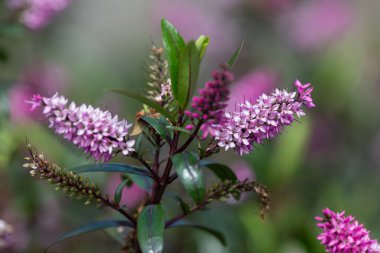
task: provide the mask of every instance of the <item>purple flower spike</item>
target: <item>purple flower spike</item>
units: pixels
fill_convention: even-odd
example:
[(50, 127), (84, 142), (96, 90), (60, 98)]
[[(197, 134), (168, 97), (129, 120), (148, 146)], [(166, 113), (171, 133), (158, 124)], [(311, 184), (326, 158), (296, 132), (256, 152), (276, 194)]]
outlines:
[(117, 152), (121, 152), (126, 156), (133, 150), (134, 140), (128, 140), (128, 130), (131, 125), (125, 120), (119, 121), (117, 116), (113, 116), (110, 112), (101, 110), (84, 104), (78, 107), (73, 101), (67, 107), (68, 101), (65, 97), (60, 96), (56, 93), (51, 97), (43, 97), (39, 95), (34, 95), (31, 100), (26, 102), (31, 104), (31, 111), (39, 107), (43, 107), (43, 113), (49, 120), (50, 124), (49, 128), (54, 128), (56, 133), (63, 136), (63, 138), (72, 142), (86, 153), (90, 154), (98, 161), (108, 162)]
[(306, 115), (302, 109), (303, 103), (308, 107), (315, 107), (311, 97), (311, 93), (313, 89), (310, 84), (302, 85), (298, 80), (294, 83), (298, 92), (289, 92), (277, 89), (270, 95), (263, 94), (257, 99), (257, 103), (253, 104), (247, 100), (243, 103), (237, 103), (237, 112), (231, 113), (224, 113), (223, 123), (214, 125), (215, 133), (215, 138), (218, 142), (219, 146), (225, 148), (225, 150), (232, 149), (236, 150), (240, 155), (247, 154), (253, 151), (255, 142), (261, 144), (264, 139), (269, 139), (278, 135), (285, 126), (292, 124), (296, 116), (299, 117)]
[(226, 108), (230, 93), (228, 85), (233, 81), (233, 77), (232, 73), (227, 70), (223, 65), (221, 71), (213, 71), (212, 75), (214, 80), (209, 81), (205, 84), (205, 88), (199, 90), (199, 96), (193, 97), (192, 104), (193, 111), (186, 111), (186, 114), (192, 122), (193, 124), (187, 126), (186, 129), (192, 129), (196, 123), (195, 124), (195, 120), (201, 120), (202, 124), (200, 129), (203, 133), (202, 138), (206, 138), (208, 135), (215, 136), (215, 129), (212, 125), (220, 124), (224, 114), (223, 110)]
[(333, 253), (376, 253), (380, 252), (380, 248), (376, 240), (370, 239), (369, 233), (353, 216), (344, 216), (346, 212), (336, 213), (327, 208), (323, 210), (323, 217), (314, 218), (318, 221), (317, 226), (323, 230), (321, 234), (317, 238), (326, 248), (326, 252)]

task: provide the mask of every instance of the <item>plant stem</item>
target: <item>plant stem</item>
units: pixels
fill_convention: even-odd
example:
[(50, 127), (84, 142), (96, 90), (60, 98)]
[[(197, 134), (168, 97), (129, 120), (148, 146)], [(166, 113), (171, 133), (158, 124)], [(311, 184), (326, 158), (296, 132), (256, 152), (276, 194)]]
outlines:
[(196, 211), (205, 207), (208, 202), (208, 200), (206, 197), (205, 199), (202, 203), (195, 206), (190, 209), (188, 213), (183, 213), (176, 216), (166, 222), (165, 225), (166, 228), (178, 221), (186, 217), (192, 213)]
[[(180, 133), (181, 132), (177, 131), (174, 134), (173, 140), (171, 144), (170, 145), (169, 157), (166, 164), (164, 172), (160, 180), (159, 184), (157, 184), (157, 187), (154, 191), (152, 195), (152, 199), (151, 203), (153, 204), (157, 204), (160, 202), (166, 187), (169, 183), (169, 179), (172, 166), (172, 160), (169, 158), (172, 156), (176, 153), (177, 149), (178, 141), (179, 141)], [(181, 111), (177, 121), (176, 126), (182, 126), (182, 120), (185, 112)]]
[(138, 153), (134, 152), (132, 152), (130, 156), (133, 158), (134, 158), (141, 162), (147, 170), (151, 173), (152, 177), (155, 181), (158, 181), (159, 180), (159, 176), (158, 175), (152, 168), (147, 161), (142, 158)]
[[(153, 172), (157, 174), (155, 175), (159, 175), (159, 170), (160, 164), (159, 159), (160, 155), (160, 151), (161, 145), (160, 146), (161, 139), (159, 135), (154, 135), (156, 136), (155, 141), (155, 150), (153, 168)], [(158, 177), (158, 179), (154, 181), (154, 184), (152, 189), (151, 198), (150, 202), (153, 203), (155, 196), (160, 184), (161, 184), (161, 178)]]
[(97, 199), (100, 199), (104, 205), (113, 209), (117, 211), (127, 218), (130, 221), (136, 226), (137, 223), (134, 217), (133, 217), (127, 212), (119, 206), (119, 204), (112, 202), (109, 199), (102, 196), (97, 196)]
[(190, 137), (188, 139), (176, 152), (177, 153), (183, 152), (192, 142), (197, 135), (203, 122), (201, 121), (203, 120), (199, 120), (197, 125)]

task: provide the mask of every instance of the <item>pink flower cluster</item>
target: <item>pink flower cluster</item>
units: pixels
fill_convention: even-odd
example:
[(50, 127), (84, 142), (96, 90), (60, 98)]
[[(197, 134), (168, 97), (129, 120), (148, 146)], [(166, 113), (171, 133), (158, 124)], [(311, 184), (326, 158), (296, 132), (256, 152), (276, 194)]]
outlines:
[(302, 105), (309, 107), (314, 107), (315, 105), (312, 100), (311, 93), (313, 89), (310, 84), (303, 85), (297, 80), (294, 84), (297, 89), (295, 92), (289, 92), (277, 89), (270, 95), (263, 94), (257, 99), (257, 103), (253, 104), (247, 100), (243, 103), (237, 104), (238, 110), (233, 113), (225, 113), (222, 124), (213, 126), (216, 131), (215, 139), (218, 141), (218, 145), (226, 150), (230, 149), (235, 149), (240, 155), (249, 153), (253, 151), (255, 143), (262, 143), (263, 140), (272, 138), (279, 134), (285, 126), (292, 124), (295, 119), (295, 116), (300, 117), (306, 114), (302, 109)]
[(21, 11), (20, 21), (26, 26), (31, 29), (38, 29), (42, 28), (48, 24), (54, 16), (55, 16), (61, 11), (67, 7), (69, 0), (8, 0), (8, 4), (9, 8), (16, 10)]
[(317, 238), (326, 248), (326, 252), (333, 253), (376, 253), (380, 252), (380, 248), (376, 240), (370, 239), (368, 231), (352, 216), (345, 216), (345, 212), (336, 213), (327, 208), (323, 210), (323, 217), (314, 218), (318, 221), (317, 226), (324, 230)]
[(54, 128), (56, 133), (62, 136), (84, 150), (84, 152), (90, 154), (98, 161), (108, 162), (117, 152), (121, 151), (124, 155), (128, 155), (133, 150), (134, 140), (128, 140), (128, 130), (130, 126), (126, 120), (119, 121), (117, 116), (113, 116), (110, 112), (101, 110), (84, 104), (78, 107), (73, 101), (67, 107), (68, 101), (65, 97), (60, 96), (56, 93), (51, 97), (43, 97), (39, 95), (34, 95), (30, 101), (25, 101), (31, 104), (31, 111), (41, 106), (43, 107), (43, 113), (49, 120), (50, 124), (49, 128)]
[(233, 75), (223, 66), (221, 71), (213, 71), (212, 75), (214, 80), (209, 81), (205, 84), (205, 88), (199, 90), (199, 96), (194, 96), (192, 100), (192, 111), (186, 111), (186, 114), (192, 122), (193, 124), (187, 126), (187, 129), (192, 129), (196, 123), (195, 124), (195, 120), (203, 122), (200, 129), (203, 134), (202, 138), (206, 138), (208, 135), (215, 136), (215, 128), (212, 126), (220, 123), (223, 117), (224, 112), (222, 110), (226, 108), (230, 93), (228, 85), (233, 81)]

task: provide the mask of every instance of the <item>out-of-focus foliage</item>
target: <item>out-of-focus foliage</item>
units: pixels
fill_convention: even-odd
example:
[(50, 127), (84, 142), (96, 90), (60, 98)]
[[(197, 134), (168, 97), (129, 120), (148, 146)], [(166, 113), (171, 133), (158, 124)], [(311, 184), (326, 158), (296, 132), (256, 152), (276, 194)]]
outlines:
[[(5, 1), (0, 1), (0, 217), (13, 226), (15, 242), (9, 252), (41, 252), (56, 235), (92, 220), (101, 219), (101, 212), (70, 201), (52, 191), (51, 187), (32, 180), (21, 166), (25, 155), (24, 145), (27, 139), (46, 152), (45, 156), (66, 168), (88, 163), (87, 157), (78, 154), (72, 145), (54, 137), (51, 130), (39, 123), (44, 119), (37, 114), (29, 112), (22, 102), (34, 93), (51, 94), (57, 91), (78, 102), (97, 104), (132, 121), (141, 105), (133, 100), (107, 92), (108, 88), (126, 88), (130, 90), (143, 90), (146, 84), (143, 65), (148, 56), (151, 42), (160, 43), (160, 18), (166, 16), (189, 41), (200, 34), (210, 35), (210, 42), (202, 66), (198, 86), (207, 80), (211, 68), (226, 60), (244, 39), (245, 45), (233, 68), (236, 78), (231, 97), (236, 98), (240, 96), (252, 99), (275, 86), (289, 88), (294, 78), (313, 83), (316, 107), (307, 118), (290, 128), (280, 137), (263, 146), (258, 146), (252, 154), (244, 158), (258, 181), (267, 185), (272, 197), (272, 210), (263, 222), (259, 216), (260, 207), (248, 196), (237, 203), (231, 201), (232, 207), (215, 204), (214, 208), (193, 216), (192, 220), (220, 230), (226, 235), (228, 247), (224, 248), (212, 237), (201, 231), (182, 229), (167, 231), (167, 252), (222, 252), (315, 253), (324, 251), (315, 237), (319, 232), (314, 223), (314, 216), (327, 206), (335, 210), (345, 210), (354, 215), (371, 230), (374, 238), (380, 238), (379, 203), (377, 198), (380, 187), (380, 99), (380, 73), (378, 69), (380, 56), (380, 33), (379, 26), (380, 4), (376, 1), (315, 0), (307, 1), (285, 0), (219, 0), (205, 1), (177, 0), (149, 1), (94, 0), (90, 1), (74, 1), (42, 30), (32, 31), (16, 23), (7, 24)], [(51, 248), (50, 252), (120, 252), (111, 234), (98, 232), (91, 235), (70, 240)], [(95, 179), (106, 189), (116, 189), (119, 183), (111, 176), (101, 174)], [(243, 158), (231, 152), (219, 156), (217, 161), (237, 169), (234, 164)], [(141, 195), (140, 189), (132, 188), (121, 197)], [(169, 197), (166, 202), (174, 207), (178, 204)], [(213, 182), (213, 176), (205, 172), (209, 184)], [(133, 199), (133, 206), (138, 206), (138, 200)]]

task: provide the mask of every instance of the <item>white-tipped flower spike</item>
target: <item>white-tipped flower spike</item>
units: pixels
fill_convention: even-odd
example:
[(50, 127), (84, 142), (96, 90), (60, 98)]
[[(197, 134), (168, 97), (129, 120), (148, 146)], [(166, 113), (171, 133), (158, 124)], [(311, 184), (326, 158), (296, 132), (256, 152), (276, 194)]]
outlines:
[(117, 152), (121, 152), (124, 156), (135, 150), (133, 148), (135, 141), (128, 138), (128, 130), (131, 125), (125, 120), (118, 121), (118, 116), (113, 116), (110, 112), (101, 110), (84, 104), (78, 106), (72, 101), (68, 107), (68, 101), (65, 97), (60, 96), (56, 93), (51, 97), (43, 97), (39, 95), (34, 95), (31, 100), (26, 102), (31, 104), (31, 111), (41, 106), (43, 109), (43, 114), (48, 118), (50, 123), (49, 127), (54, 128), (56, 133), (63, 136), (63, 138), (72, 142), (86, 153), (90, 154), (98, 161), (108, 162)]
[(282, 131), (285, 126), (292, 124), (296, 117), (304, 116), (305, 112), (301, 109), (303, 105), (310, 107), (315, 106), (310, 95), (313, 89), (309, 84), (302, 85), (298, 80), (294, 83), (298, 91), (291, 92), (277, 89), (270, 95), (262, 94), (255, 105), (248, 101), (237, 105), (238, 109), (233, 113), (225, 113), (223, 124), (213, 126), (217, 129), (215, 138), (218, 142), (218, 145), (226, 150), (230, 149), (234, 149), (241, 155), (249, 153), (253, 151), (255, 143), (262, 143), (263, 140), (272, 138), (276, 136)]

